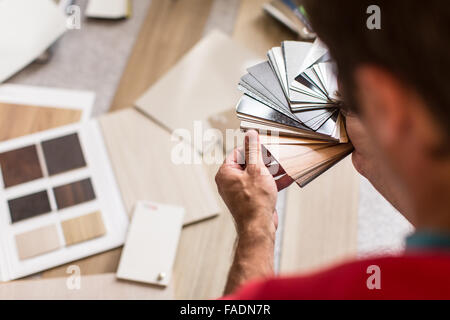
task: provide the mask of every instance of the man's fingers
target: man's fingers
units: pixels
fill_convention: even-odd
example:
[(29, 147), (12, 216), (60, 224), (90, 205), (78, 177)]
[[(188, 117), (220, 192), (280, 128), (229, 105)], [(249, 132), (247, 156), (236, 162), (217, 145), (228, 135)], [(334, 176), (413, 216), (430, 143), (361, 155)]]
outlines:
[(258, 133), (254, 130), (248, 130), (245, 136), (245, 158), (247, 166), (247, 167), (256, 165), (262, 162), (261, 147), (261, 146)]
[(225, 159), (224, 163), (231, 167), (238, 168), (242, 169), (242, 168), (245, 164), (245, 160), (243, 152), (243, 148), (241, 147), (242, 148), (237, 148), (232, 151)]

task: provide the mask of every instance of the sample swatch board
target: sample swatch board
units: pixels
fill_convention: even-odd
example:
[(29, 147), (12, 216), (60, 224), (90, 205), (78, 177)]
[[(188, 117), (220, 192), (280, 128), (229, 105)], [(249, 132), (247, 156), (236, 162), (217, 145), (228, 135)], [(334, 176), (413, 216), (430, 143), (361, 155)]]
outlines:
[(75, 125), (66, 126), (30, 135), (0, 143), (0, 281), (15, 279), (122, 245), (124, 241), (129, 217), (137, 200), (147, 200), (178, 205), (186, 209), (182, 224), (189, 224), (216, 216), (220, 211), (215, 194), (207, 178), (206, 169), (202, 163), (191, 163), (195, 158), (189, 158), (187, 163), (179, 162), (172, 151), (181, 150), (191, 157), (198, 154), (188, 143), (179, 139), (173, 141), (171, 135), (134, 109), (129, 109)]
[(237, 106), (236, 111), (243, 130), (255, 129), (262, 135), (263, 144), (275, 161), (283, 168), (285, 173), (293, 179), (302, 187), (306, 185), (346, 156), (354, 149), (348, 139), (344, 123), (345, 117), (340, 113), (341, 103), (335, 73), (335, 67), (326, 48), (319, 39), (313, 43), (290, 41), (283, 42), (281, 47), (272, 48), (267, 55), (269, 60), (246, 69), (248, 73), (241, 77), (238, 87), (244, 94)]
[[(234, 84), (246, 68), (261, 60), (255, 54), (237, 44), (224, 34), (214, 30), (204, 38), (163, 77), (142, 96), (137, 100), (136, 105), (143, 112), (172, 132), (178, 129), (183, 129), (182, 134), (187, 130), (188, 135), (182, 135), (184, 139), (194, 143), (195, 132), (211, 128), (210, 118), (233, 108), (236, 101), (239, 97), (239, 93), (234, 90)], [(212, 139), (209, 143), (195, 143), (195, 148), (200, 152), (207, 151), (217, 140)], [(240, 129), (237, 127), (229, 129)], [(197, 130), (193, 129), (197, 126)]]
[(66, 17), (58, 8), (54, 1), (50, 0), (2, 0), (0, 3), (0, 50), (1, 54), (0, 65), (0, 82), (4, 81), (33, 61), (40, 55), (56, 40), (66, 31)]
[(184, 208), (150, 202), (141, 201), (136, 204), (126, 241), (121, 257), (117, 273), (117, 278), (122, 279), (129, 280), (163, 286), (167, 286), (170, 282), (172, 270), (176, 255), (177, 248), (183, 222)]
[(128, 219), (107, 153), (100, 128), (96, 120), (62, 127), (30, 135), (0, 143), (0, 280), (5, 281), (22, 277), (71, 261), (120, 246), (124, 241), (128, 223)]

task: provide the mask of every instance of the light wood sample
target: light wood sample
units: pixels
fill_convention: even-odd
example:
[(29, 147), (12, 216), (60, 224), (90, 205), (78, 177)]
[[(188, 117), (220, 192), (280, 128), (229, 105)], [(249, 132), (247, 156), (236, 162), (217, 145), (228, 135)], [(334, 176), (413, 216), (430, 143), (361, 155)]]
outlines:
[(62, 227), (67, 247), (68, 246), (89, 240), (99, 237), (105, 234), (106, 230), (103, 222), (101, 212), (95, 212), (89, 214), (67, 220), (61, 222)]
[[(171, 132), (178, 129), (187, 129), (191, 135), (183, 138), (193, 143), (195, 134), (195, 123), (199, 123), (204, 129), (211, 128), (210, 117), (225, 112), (234, 107), (239, 99), (240, 93), (236, 88), (239, 77), (245, 72), (246, 68), (259, 61), (259, 57), (236, 43), (222, 33), (217, 31), (213, 31), (203, 39), (164, 76), (141, 97), (136, 102), (137, 107)], [(197, 144), (193, 146), (200, 152), (208, 151), (210, 144), (204, 146)]]
[(356, 255), (357, 247), (357, 224), (358, 210), (359, 178), (351, 163), (351, 158), (347, 157), (331, 170), (325, 173), (303, 189), (299, 189), (295, 184), (288, 189), (285, 217), (280, 270), (282, 274), (305, 273), (312, 272)]
[[(220, 214), (218, 218), (210, 220), (183, 228), (179, 244), (174, 270), (175, 294), (175, 299), (214, 299), (222, 296), (232, 259), (236, 235), (235, 227), (231, 215), (218, 193), (214, 194), (220, 203)], [(207, 167), (209, 182), (215, 189), (214, 177), (220, 165), (212, 165)]]
[(0, 141), (2, 141), (54, 128), (76, 122), (81, 119), (82, 110), (64, 109), (45, 107), (27, 106), (21, 105), (0, 103)]
[(15, 240), (16, 238), (17, 251), (20, 259), (22, 260), (40, 255), (49, 252), (53, 251), (61, 247), (60, 242), (58, 236), (57, 230), (55, 225), (50, 225), (16, 235)]
[(344, 155), (349, 153), (354, 147), (350, 144), (325, 145), (321, 144), (299, 145), (289, 145), (265, 145), (265, 146), (276, 160), (277, 160), (289, 176), (296, 180), (300, 178), (314, 169), (326, 163), (340, 158)]
[(80, 290), (67, 285), (76, 285), (76, 281), (72, 274), (67, 274), (63, 277), (50, 279), (28, 280), (22, 280), (5, 283), (0, 283), (0, 300), (86, 300), (160, 300), (173, 299), (173, 287), (171, 286), (164, 288), (140, 284), (117, 280), (114, 273), (107, 273), (99, 275), (85, 275), (82, 273), (80, 280)]
[(235, 23), (233, 35), (233, 39), (244, 45), (248, 46), (248, 48), (264, 57), (267, 51), (267, 50), (273, 47), (279, 46), (280, 42), (286, 40), (296, 40), (297, 36), (272, 18), (272, 17), (265, 13), (262, 8), (265, 3), (270, 2), (270, 0), (242, 0), (241, 4), (236, 23)]
[(191, 159), (198, 155), (190, 145), (177, 139), (173, 141), (170, 134), (139, 112), (133, 109), (128, 109), (101, 117), (100, 121), (103, 132), (104, 138), (127, 211), (131, 214), (134, 204), (140, 200), (145, 200), (176, 205), (184, 207), (186, 211), (184, 223), (189, 224), (216, 216), (220, 211), (214, 191), (209, 184), (202, 161), (198, 164), (177, 164), (173, 162), (172, 155), (175, 146), (181, 146), (191, 155)]
[(152, 85), (157, 81), (188, 51), (202, 38), (205, 26), (214, 0), (179, 0), (175, 1), (159, 0), (152, 0), (147, 15), (130, 56), (127, 66), (123, 74), (110, 110), (117, 110), (134, 106), (135, 101)]

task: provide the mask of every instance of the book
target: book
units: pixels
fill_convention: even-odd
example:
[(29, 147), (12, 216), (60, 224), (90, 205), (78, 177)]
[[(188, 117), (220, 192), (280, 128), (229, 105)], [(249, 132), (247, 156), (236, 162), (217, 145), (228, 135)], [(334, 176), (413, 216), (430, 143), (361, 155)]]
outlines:
[(241, 77), (238, 88), (244, 93), (236, 108), (237, 117), (241, 122), (241, 130), (253, 129), (259, 131), (262, 144), (267, 152), (283, 170), (283, 174), (290, 176), (302, 188), (351, 153), (353, 146), (346, 135), (345, 118), (341, 111), (343, 103), (338, 90), (336, 67), (325, 45), (318, 38), (314, 43), (295, 41), (285, 41), (278, 47), (273, 48), (267, 52), (268, 60), (247, 69), (247, 74)]
[(85, 12), (86, 16), (90, 18), (107, 19), (113, 19), (111, 20), (129, 18), (131, 15), (131, 0), (89, 0), (89, 2)]

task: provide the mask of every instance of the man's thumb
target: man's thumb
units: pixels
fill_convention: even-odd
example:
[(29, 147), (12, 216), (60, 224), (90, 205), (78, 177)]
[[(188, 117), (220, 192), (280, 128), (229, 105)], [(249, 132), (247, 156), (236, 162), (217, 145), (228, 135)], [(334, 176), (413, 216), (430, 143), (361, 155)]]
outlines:
[(262, 161), (261, 150), (261, 146), (259, 138), (259, 134), (254, 130), (251, 130), (246, 133), (245, 138), (245, 155), (246, 165), (256, 165)]

